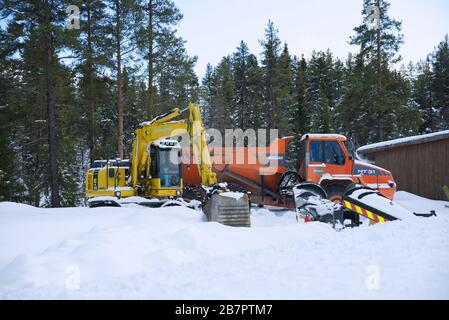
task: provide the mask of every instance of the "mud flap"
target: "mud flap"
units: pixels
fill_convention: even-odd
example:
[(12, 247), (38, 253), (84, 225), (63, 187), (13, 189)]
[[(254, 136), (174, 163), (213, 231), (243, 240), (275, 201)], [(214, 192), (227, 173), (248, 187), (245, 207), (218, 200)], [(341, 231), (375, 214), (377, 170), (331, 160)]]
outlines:
[(207, 217), (208, 221), (220, 223), (227, 226), (238, 227), (251, 227), (250, 212), (249, 196), (243, 193), (236, 197), (236, 193), (232, 193), (232, 195), (227, 196), (227, 193), (218, 193), (212, 195), (205, 205), (203, 209)]

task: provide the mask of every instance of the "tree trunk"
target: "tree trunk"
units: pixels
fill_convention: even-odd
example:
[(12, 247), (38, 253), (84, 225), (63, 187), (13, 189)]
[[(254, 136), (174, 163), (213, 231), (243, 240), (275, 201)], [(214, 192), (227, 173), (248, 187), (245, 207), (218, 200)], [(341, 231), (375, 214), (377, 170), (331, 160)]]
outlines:
[(116, 62), (117, 72), (117, 104), (118, 124), (117, 128), (118, 150), (118, 157), (122, 160), (124, 157), (124, 150), (123, 139), (124, 135), (123, 131), (124, 103), (123, 90), (122, 67), (121, 44), (121, 21), (120, 6), (119, 1), (116, 1), (116, 28), (115, 32), (117, 63)]
[(92, 47), (91, 12), (90, 1), (88, 1), (86, 5), (87, 17), (87, 57), (87, 66), (88, 88), (87, 92), (88, 110), (89, 110), (88, 115), (89, 122), (88, 141), (90, 159), (90, 163), (93, 164), (93, 162), (96, 158), (96, 145), (95, 122), (95, 113), (94, 88), (94, 75), (92, 58), (92, 54), (93, 50)]
[(45, 29), (46, 33), (45, 38), (45, 46), (46, 50), (45, 59), (45, 65), (47, 73), (46, 87), (47, 105), (47, 117), (48, 133), (49, 149), (50, 171), (51, 207), (60, 207), (60, 198), (59, 191), (60, 191), (57, 160), (57, 145), (56, 120), (55, 109), (54, 94), (53, 71), (53, 41), (51, 27), (51, 10), (48, 1), (46, 1)]
[(153, 84), (154, 76), (154, 39), (153, 20), (154, 16), (153, 5), (153, 0), (149, 0), (148, 5), (148, 42), (149, 46), (148, 59), (148, 111), (151, 115), (151, 110), (153, 110), (153, 106), (154, 88)]
[[(381, 49), (381, 24), (380, 21), (378, 26), (376, 35), (377, 49), (377, 97), (378, 127), (378, 137), (379, 141), (384, 141), (384, 106), (380, 104), (384, 103), (380, 97), (382, 97), (382, 77), (381, 70), (382, 72)], [(377, 0), (377, 5), (379, 9), (380, 14), (380, 2), (381, 1)], [(381, 19), (381, 17), (378, 18)]]

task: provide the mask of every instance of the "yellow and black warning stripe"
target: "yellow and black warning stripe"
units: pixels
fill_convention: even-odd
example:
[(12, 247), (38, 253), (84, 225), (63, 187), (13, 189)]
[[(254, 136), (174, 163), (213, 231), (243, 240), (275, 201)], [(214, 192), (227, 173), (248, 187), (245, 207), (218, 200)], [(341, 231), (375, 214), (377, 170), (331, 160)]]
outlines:
[(354, 212), (366, 217), (375, 222), (379, 222), (383, 223), (384, 222), (388, 222), (389, 220), (371, 212), (371, 211), (365, 209), (359, 206), (353, 204), (346, 200), (343, 201), (345, 207), (349, 209)]
[(360, 202), (348, 197), (344, 196), (342, 202), (344, 207), (358, 214), (367, 218), (376, 223), (382, 223), (396, 220), (398, 219), (388, 214), (374, 208), (368, 206)]

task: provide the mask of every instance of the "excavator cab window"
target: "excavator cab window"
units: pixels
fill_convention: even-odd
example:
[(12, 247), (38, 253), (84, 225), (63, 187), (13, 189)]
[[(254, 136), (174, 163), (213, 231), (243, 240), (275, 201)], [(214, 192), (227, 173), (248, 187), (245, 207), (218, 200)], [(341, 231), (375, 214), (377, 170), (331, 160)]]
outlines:
[[(180, 186), (181, 172), (181, 165), (172, 159), (172, 149), (158, 149), (158, 157), (157, 165), (158, 169), (157, 172), (161, 182), (161, 187), (175, 187)], [(177, 150), (173, 150), (177, 153), (178, 155)]]

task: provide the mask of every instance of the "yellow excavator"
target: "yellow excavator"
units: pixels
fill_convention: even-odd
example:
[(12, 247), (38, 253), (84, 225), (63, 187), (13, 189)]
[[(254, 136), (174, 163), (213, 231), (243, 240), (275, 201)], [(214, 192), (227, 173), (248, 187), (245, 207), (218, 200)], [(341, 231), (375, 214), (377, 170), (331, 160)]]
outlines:
[[(250, 226), (250, 207), (248, 195), (243, 193), (237, 195), (231, 187), (225, 184), (217, 184), (217, 176), (212, 170), (212, 165), (207, 143), (206, 133), (201, 116), (200, 107), (195, 104), (189, 104), (187, 108), (181, 110), (177, 108), (166, 114), (157, 117), (150, 121), (140, 124), (136, 131), (130, 160), (117, 159), (113, 160), (96, 160), (87, 172), (85, 179), (85, 192), (89, 207), (118, 206), (129, 203), (136, 203), (151, 207), (160, 207), (178, 205), (184, 205), (203, 209), (209, 221), (213, 221), (232, 226)], [(201, 185), (184, 187), (182, 176), (182, 148), (178, 139), (184, 135), (188, 136), (188, 145), (192, 155), (186, 158), (196, 166), (201, 177)], [(185, 190), (202, 190), (201, 195), (193, 196), (194, 192), (187, 197)]]

